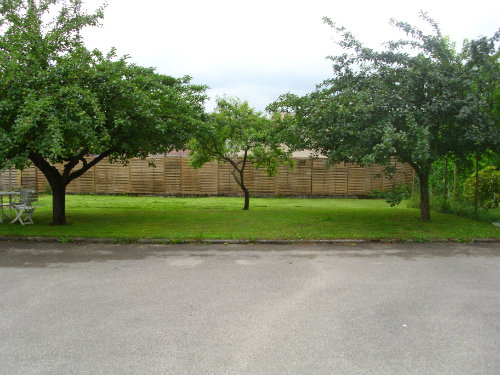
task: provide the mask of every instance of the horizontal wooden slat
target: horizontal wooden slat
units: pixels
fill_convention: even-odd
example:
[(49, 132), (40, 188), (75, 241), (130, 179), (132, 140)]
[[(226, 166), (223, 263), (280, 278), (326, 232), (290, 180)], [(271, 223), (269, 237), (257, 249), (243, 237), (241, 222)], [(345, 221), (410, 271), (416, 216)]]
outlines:
[(218, 194), (218, 165), (215, 161), (207, 163), (202, 167), (196, 169), (190, 166), (190, 157), (182, 157), (181, 162), (181, 174), (182, 194), (191, 195), (214, 195)]
[(317, 159), (313, 161), (312, 182), (312, 194), (315, 195), (331, 196), (344, 195), (348, 195), (347, 184), (347, 166), (342, 164), (336, 165), (329, 168), (325, 167), (325, 159)]
[(168, 155), (164, 157), (164, 178), (165, 194), (170, 194), (174, 195), (181, 194), (182, 190), (181, 167), (181, 156), (168, 156)]

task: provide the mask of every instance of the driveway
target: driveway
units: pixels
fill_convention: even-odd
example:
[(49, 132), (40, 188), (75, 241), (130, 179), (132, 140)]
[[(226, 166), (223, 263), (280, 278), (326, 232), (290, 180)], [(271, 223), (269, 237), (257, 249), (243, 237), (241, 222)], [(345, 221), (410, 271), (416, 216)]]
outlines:
[(195, 246), (64, 244), (0, 242), (0, 374), (376, 374), (500, 374), (500, 244), (453, 244), (263, 245), (203, 245)]

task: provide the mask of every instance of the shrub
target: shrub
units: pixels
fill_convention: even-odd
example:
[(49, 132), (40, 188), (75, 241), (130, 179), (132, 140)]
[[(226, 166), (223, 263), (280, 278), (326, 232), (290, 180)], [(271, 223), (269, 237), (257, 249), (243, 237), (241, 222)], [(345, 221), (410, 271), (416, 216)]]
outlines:
[[(495, 208), (499, 206), (500, 200), (500, 172), (494, 166), (487, 166), (479, 172), (478, 189), (478, 198), (480, 206), (487, 208)], [(464, 199), (470, 202), (474, 200), (475, 182), (475, 174), (472, 174), (464, 183)]]

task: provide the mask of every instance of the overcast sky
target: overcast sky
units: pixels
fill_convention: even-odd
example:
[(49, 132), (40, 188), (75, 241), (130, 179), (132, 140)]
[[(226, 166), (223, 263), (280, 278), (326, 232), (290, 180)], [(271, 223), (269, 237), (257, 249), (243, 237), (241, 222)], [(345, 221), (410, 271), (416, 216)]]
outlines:
[[(108, 0), (102, 27), (86, 31), (85, 36), (88, 47), (106, 51), (115, 46), (119, 55), (129, 54), (133, 63), (157, 68), (158, 72), (178, 77), (188, 75), (193, 76), (193, 82), (208, 85), (211, 101), (206, 105), (209, 110), (213, 108), (213, 99), (218, 95), (236, 96), (262, 111), (281, 94), (291, 92), (301, 95), (313, 90), (316, 84), (332, 75), (330, 64), (325, 57), (338, 51), (332, 41), (333, 31), (321, 21), (324, 15), (349, 29), (363, 42), (372, 47), (378, 47), (381, 43), (402, 36), (388, 24), (390, 17), (418, 24), (418, 11), (424, 10), (439, 23), (443, 34), (448, 35), (460, 46), (464, 38), (473, 39), (483, 35), (490, 36), (500, 27), (500, 0), (453, 1), (447, 0), (394, 1), (258, 0), (249, 1), (229, 0)], [(86, 8), (93, 9), (103, 2), (98, 0), (85, 0)]]

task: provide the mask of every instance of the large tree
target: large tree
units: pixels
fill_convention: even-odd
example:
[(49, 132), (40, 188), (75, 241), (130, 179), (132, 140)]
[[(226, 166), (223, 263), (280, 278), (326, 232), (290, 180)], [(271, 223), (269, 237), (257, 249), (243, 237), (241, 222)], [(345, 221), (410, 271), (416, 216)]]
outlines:
[(232, 172), (233, 177), (244, 193), (244, 205), (243, 210), (249, 210), (250, 191), (245, 182), (245, 171), (250, 164), (257, 168), (262, 168), (269, 177), (277, 173), (279, 164), (286, 164), (290, 167), (294, 166), (290, 151), (284, 148), (281, 142), (279, 127), (275, 126), (275, 122), (249, 106), (248, 102), (242, 102), (235, 98), (218, 98), (216, 107), (207, 120), (197, 130), (194, 138), (190, 144), (191, 166), (200, 167), (207, 162), (214, 160), (229, 163), (233, 168)]
[[(422, 220), (430, 220), (429, 193), (429, 176), (432, 163), (446, 155), (452, 154), (461, 156), (496, 146), (500, 135), (490, 111), (484, 108), (484, 102), (491, 103), (492, 86), (499, 80), (498, 69), (498, 51), (495, 47), (499, 34), (489, 39), (483, 38), (481, 42), (466, 43), (462, 52), (458, 53), (448, 38), (442, 35), (437, 24), (423, 12), (422, 17), (431, 29), (429, 34), (407, 23), (391, 21), (392, 24), (404, 32), (408, 38), (386, 43), (386, 49), (379, 51), (366, 47), (344, 28), (337, 25), (328, 18), (323, 19), (340, 37), (338, 44), (346, 53), (329, 57), (333, 63), (334, 77), (323, 82), (314, 92), (303, 97), (287, 94), (269, 108), (292, 116), (284, 116), (284, 120), (288, 121), (291, 143), (298, 148), (310, 148), (328, 157), (330, 163), (353, 162), (364, 164), (379, 163), (389, 167), (393, 158), (411, 165), (419, 179)], [(487, 76), (490, 85), (487, 93), (479, 83)]]
[(97, 25), (102, 15), (102, 8), (93, 14), (84, 13), (81, 0), (5, 0), (0, 5), (0, 143), (0, 168), (13, 165), (21, 169), (32, 163), (42, 171), (51, 186), (53, 197), (53, 224), (66, 225), (65, 204), (65, 193), (67, 185), (102, 160), (108, 158), (112, 161), (123, 162), (132, 157), (145, 157), (150, 153), (161, 153), (184, 147), (190, 138), (191, 127), (203, 116), (203, 103), (205, 99), (205, 87), (190, 84), (190, 77), (178, 79), (156, 73), (154, 69), (141, 67), (128, 62), (126, 58), (117, 58), (112, 50), (109, 54), (86, 50), (81, 37), (83, 27)]

